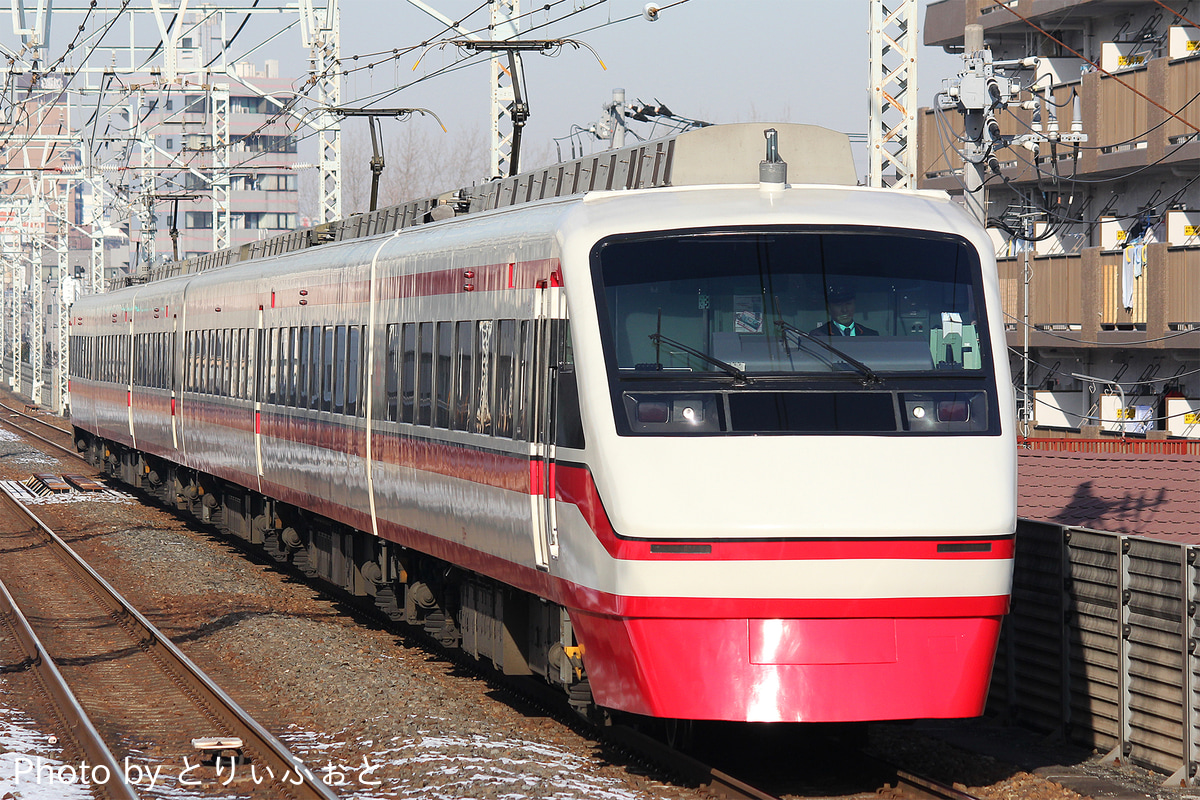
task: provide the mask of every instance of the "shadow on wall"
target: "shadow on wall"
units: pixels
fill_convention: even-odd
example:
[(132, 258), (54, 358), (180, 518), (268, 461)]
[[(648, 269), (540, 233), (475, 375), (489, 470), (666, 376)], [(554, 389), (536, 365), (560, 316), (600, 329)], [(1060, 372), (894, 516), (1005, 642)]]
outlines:
[(1167, 502), (1167, 489), (1163, 487), (1148, 487), (1140, 492), (1127, 489), (1122, 496), (1104, 495), (1102, 486), (1099, 490), (1096, 481), (1087, 481), (1078, 485), (1069, 502), (1049, 520), (1065, 526), (1080, 526), (1117, 533), (1137, 533), (1145, 530), (1155, 510)]

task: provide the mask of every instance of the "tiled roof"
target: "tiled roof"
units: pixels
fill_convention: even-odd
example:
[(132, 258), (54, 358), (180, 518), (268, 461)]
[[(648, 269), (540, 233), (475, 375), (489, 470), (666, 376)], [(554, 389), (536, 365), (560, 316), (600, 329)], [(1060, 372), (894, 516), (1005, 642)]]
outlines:
[(1022, 518), (1117, 533), (1145, 535), (1154, 538), (1200, 544), (1200, 457), (1022, 451), (1018, 459), (1018, 515)]

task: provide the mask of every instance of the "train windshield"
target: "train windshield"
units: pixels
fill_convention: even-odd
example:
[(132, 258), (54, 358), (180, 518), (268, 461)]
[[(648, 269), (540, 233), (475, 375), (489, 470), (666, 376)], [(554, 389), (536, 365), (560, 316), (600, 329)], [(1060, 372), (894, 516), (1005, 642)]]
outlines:
[(730, 375), (736, 380), (799, 374), (850, 377), (873, 383), (890, 374), (981, 375), (990, 362), (982, 303), (979, 262), (972, 247), (960, 238), (937, 234), (856, 229), (671, 232), (615, 237), (597, 243), (591, 254), (610, 369), (629, 375)]

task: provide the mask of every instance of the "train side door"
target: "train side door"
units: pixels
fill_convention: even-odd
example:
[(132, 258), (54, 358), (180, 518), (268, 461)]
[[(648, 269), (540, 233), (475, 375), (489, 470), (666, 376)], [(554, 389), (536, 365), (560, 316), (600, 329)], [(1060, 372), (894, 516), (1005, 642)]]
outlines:
[(534, 544), (538, 567), (547, 571), (552, 560), (557, 559), (559, 547), (555, 474), (559, 385), (562, 378), (563, 356), (566, 348), (567, 322), (565, 318), (565, 300), (560, 289), (544, 289), (543, 316), (537, 320), (533, 359), (533, 425), (531, 471), (531, 493), (533, 508)]

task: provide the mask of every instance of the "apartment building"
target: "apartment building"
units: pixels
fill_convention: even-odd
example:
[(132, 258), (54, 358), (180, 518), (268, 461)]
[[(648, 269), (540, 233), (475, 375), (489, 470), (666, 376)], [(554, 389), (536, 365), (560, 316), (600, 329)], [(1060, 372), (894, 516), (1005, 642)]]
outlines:
[[(239, 63), (233, 65), (233, 75), (210, 75), (209, 82), (228, 85), (227, 135), (230, 145), (226, 159), (228, 182), (229, 245), (234, 247), (296, 228), (300, 223), (296, 165), (298, 137), (288, 125), (296, 121), (286, 110), (295, 93), (294, 79), (280, 76), (278, 61), (267, 61), (262, 65)], [(154, 251), (158, 260), (178, 254), (182, 258), (212, 252), (217, 241), (214, 231), (219, 204), (214, 198), (214, 114), (220, 113), (212, 93), (184, 83), (181, 88), (159, 92), (147, 111), (143, 125), (153, 132), (155, 187)], [(189, 48), (181, 47), (181, 59), (186, 66)], [(177, 241), (171, 240), (172, 227), (178, 231)]]
[[(1031, 435), (1131, 436), (1200, 438), (1200, 32), (1194, 24), (1200, 12), (1195, 3), (1113, 0), (944, 0), (928, 5), (923, 27), (925, 44), (962, 52), (965, 24), (979, 24), (996, 61), (1038, 56), (1039, 66), (1009, 73), (1027, 87), (1019, 99), (1030, 100), (1037, 89), (1046, 97), (1045, 114), (1012, 105), (998, 117), (1003, 135), (1019, 136), (1040, 128), (1068, 131), (1077, 111), (1087, 144), (1042, 144), (1037, 153), (1020, 146), (997, 150), (1000, 171), (987, 179), (989, 228), (999, 257), (1007, 335), (1019, 403), (1027, 411)], [(919, 186), (961, 194), (961, 162), (955, 150), (963, 122), (957, 112), (922, 109), (919, 118)]]

